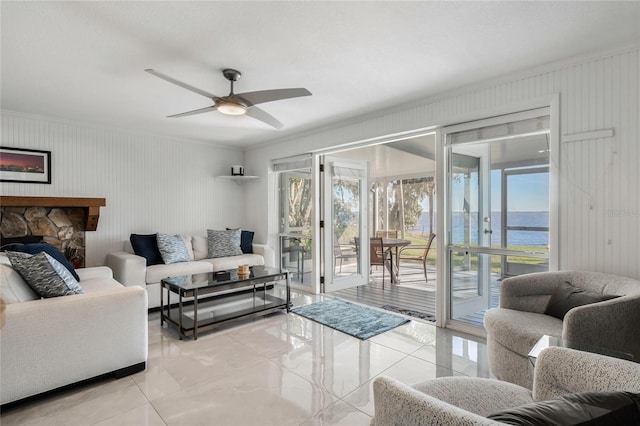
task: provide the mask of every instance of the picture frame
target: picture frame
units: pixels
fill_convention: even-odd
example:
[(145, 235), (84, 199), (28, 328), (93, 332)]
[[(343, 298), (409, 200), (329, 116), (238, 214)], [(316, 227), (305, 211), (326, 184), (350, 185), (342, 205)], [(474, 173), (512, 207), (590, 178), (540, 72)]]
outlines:
[(51, 151), (16, 148), (0, 146), (0, 182), (36, 183), (47, 184), (51, 184)]

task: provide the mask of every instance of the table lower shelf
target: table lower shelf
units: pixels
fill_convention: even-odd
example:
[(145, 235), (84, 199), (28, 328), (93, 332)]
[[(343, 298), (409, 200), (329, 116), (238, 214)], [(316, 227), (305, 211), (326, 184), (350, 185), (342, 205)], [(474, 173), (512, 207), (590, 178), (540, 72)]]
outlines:
[(182, 337), (191, 334), (196, 336), (197, 332), (209, 328), (213, 328), (222, 324), (246, 318), (264, 315), (283, 309), (290, 308), (286, 300), (260, 291), (255, 294), (249, 293), (227, 296), (213, 300), (201, 301), (197, 302), (197, 331), (194, 319), (194, 305), (184, 306), (181, 322), (178, 307), (173, 307), (167, 312), (166, 308), (161, 310), (161, 314), (164, 320), (178, 328)]

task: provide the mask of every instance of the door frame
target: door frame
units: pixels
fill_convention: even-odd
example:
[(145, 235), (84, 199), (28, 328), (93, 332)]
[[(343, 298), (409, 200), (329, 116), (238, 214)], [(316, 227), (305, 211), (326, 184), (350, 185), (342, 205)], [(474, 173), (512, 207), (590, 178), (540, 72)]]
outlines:
[[(439, 154), (442, 150), (439, 141), (439, 126), (432, 125), (421, 128), (357, 141), (338, 146), (311, 151), (312, 169), (312, 178), (314, 205), (318, 207), (322, 205), (321, 200), (323, 188), (322, 178), (320, 172), (321, 157), (326, 155), (339, 156), (341, 152), (366, 147), (386, 144), (403, 140), (410, 139), (432, 134), (435, 134), (436, 142), (436, 158), (440, 158)], [(314, 294), (319, 294), (323, 292), (324, 285), (320, 282), (324, 280), (324, 254), (323, 256), (324, 242), (322, 241), (322, 230), (319, 226), (323, 216), (322, 208), (313, 208), (312, 242), (313, 278), (313, 290)], [(436, 160), (436, 168), (435, 175), (437, 176), (442, 168)], [(440, 323), (436, 322), (439, 327), (445, 322)], [(439, 215), (436, 220), (440, 220)], [(436, 205), (439, 200), (437, 197)]]
[[(314, 191), (314, 205), (318, 207), (320, 198), (319, 177), (319, 170), (316, 165), (318, 154), (333, 154), (356, 148), (388, 143), (435, 133), (436, 141), (436, 206), (445, 206), (446, 194), (446, 151), (443, 139), (443, 127), (535, 108), (550, 107), (550, 113), (550, 189), (550, 215), (549, 219), (550, 237), (549, 270), (558, 270), (560, 253), (559, 236), (560, 150), (560, 94), (556, 92), (546, 94), (498, 102), (488, 106), (476, 108), (466, 105), (461, 112), (448, 115), (440, 112), (425, 113), (423, 127), (398, 131), (382, 135), (359, 137), (352, 133), (346, 138), (341, 139), (348, 141), (330, 147), (290, 152), (290, 156), (303, 155), (304, 151), (311, 155), (313, 164), (312, 168)], [(448, 277), (446, 265), (447, 246), (444, 233), (436, 247), (437, 258), (436, 303), (436, 325), (479, 335), (483, 334), (475, 327), (467, 327), (453, 323), (447, 324), (448, 310), (445, 284)], [(314, 207), (314, 225), (312, 229), (313, 282), (313, 293), (320, 293), (320, 273), (321, 269), (319, 231), (320, 212)], [(268, 237), (272, 244), (276, 243), (279, 228), (276, 196), (269, 195), (269, 204)], [(443, 208), (438, 208), (436, 214), (436, 223), (445, 230), (448, 225), (446, 215)], [(272, 195), (277, 185), (273, 179), (274, 173), (269, 173), (269, 190)], [(364, 128), (359, 128), (359, 134), (367, 133), (371, 135), (376, 130)], [(273, 160), (281, 158), (274, 154)]]
[[(549, 271), (558, 270), (560, 249), (559, 242), (559, 233), (560, 153), (560, 96), (557, 92), (550, 95), (520, 103), (516, 103), (498, 111), (494, 114), (484, 114), (478, 112), (450, 124), (445, 124), (436, 129), (436, 164), (437, 178), (436, 183), (437, 205), (446, 207), (448, 200), (448, 171), (446, 166), (448, 159), (448, 152), (446, 140), (446, 134), (472, 127), (487, 126), (527, 118), (526, 113), (531, 110), (549, 108), (549, 246)], [(448, 286), (450, 276), (448, 254), (450, 243), (450, 237), (447, 232), (443, 232), (442, 244), (438, 244), (437, 249), (438, 268), (436, 300), (436, 322), (437, 326), (481, 336), (486, 336), (484, 329), (458, 322), (449, 320), (450, 312), (450, 296)], [(439, 208), (437, 218), (439, 226), (449, 230), (449, 219), (445, 208)]]

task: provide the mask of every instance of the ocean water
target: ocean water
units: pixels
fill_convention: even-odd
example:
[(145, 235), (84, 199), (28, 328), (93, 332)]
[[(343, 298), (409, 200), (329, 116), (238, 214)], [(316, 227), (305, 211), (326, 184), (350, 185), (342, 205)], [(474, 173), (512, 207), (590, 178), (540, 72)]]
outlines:
[[(546, 231), (530, 231), (510, 230), (507, 235), (508, 239), (507, 244), (510, 245), (533, 246), (548, 246), (549, 242), (549, 233)], [(545, 227), (549, 227), (549, 212), (508, 212), (507, 223), (510, 226), (524, 226)], [(464, 212), (454, 212), (452, 216), (452, 238), (454, 243), (463, 243), (464, 239)], [(500, 212), (491, 212), (491, 242), (493, 246), (500, 245), (502, 228), (501, 223), (501, 216)], [(477, 212), (472, 212), (471, 217), (471, 244), (477, 244), (478, 228), (478, 217)], [(429, 232), (429, 218), (428, 213), (423, 213), (417, 226), (411, 227), (412, 230), (424, 232)], [(436, 219), (434, 213), (434, 232), (438, 233)]]

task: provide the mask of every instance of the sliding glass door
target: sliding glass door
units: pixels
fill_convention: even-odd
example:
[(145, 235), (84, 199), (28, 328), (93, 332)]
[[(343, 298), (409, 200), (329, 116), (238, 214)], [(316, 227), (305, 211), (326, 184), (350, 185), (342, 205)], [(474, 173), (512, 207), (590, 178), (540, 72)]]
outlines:
[(549, 123), (548, 108), (519, 114), (517, 121), (508, 121), (508, 118), (488, 120), (445, 129), (445, 144), (447, 152), (447, 267), (448, 319), (481, 327), (484, 311), (498, 305), (501, 282), (505, 277), (549, 269)]

